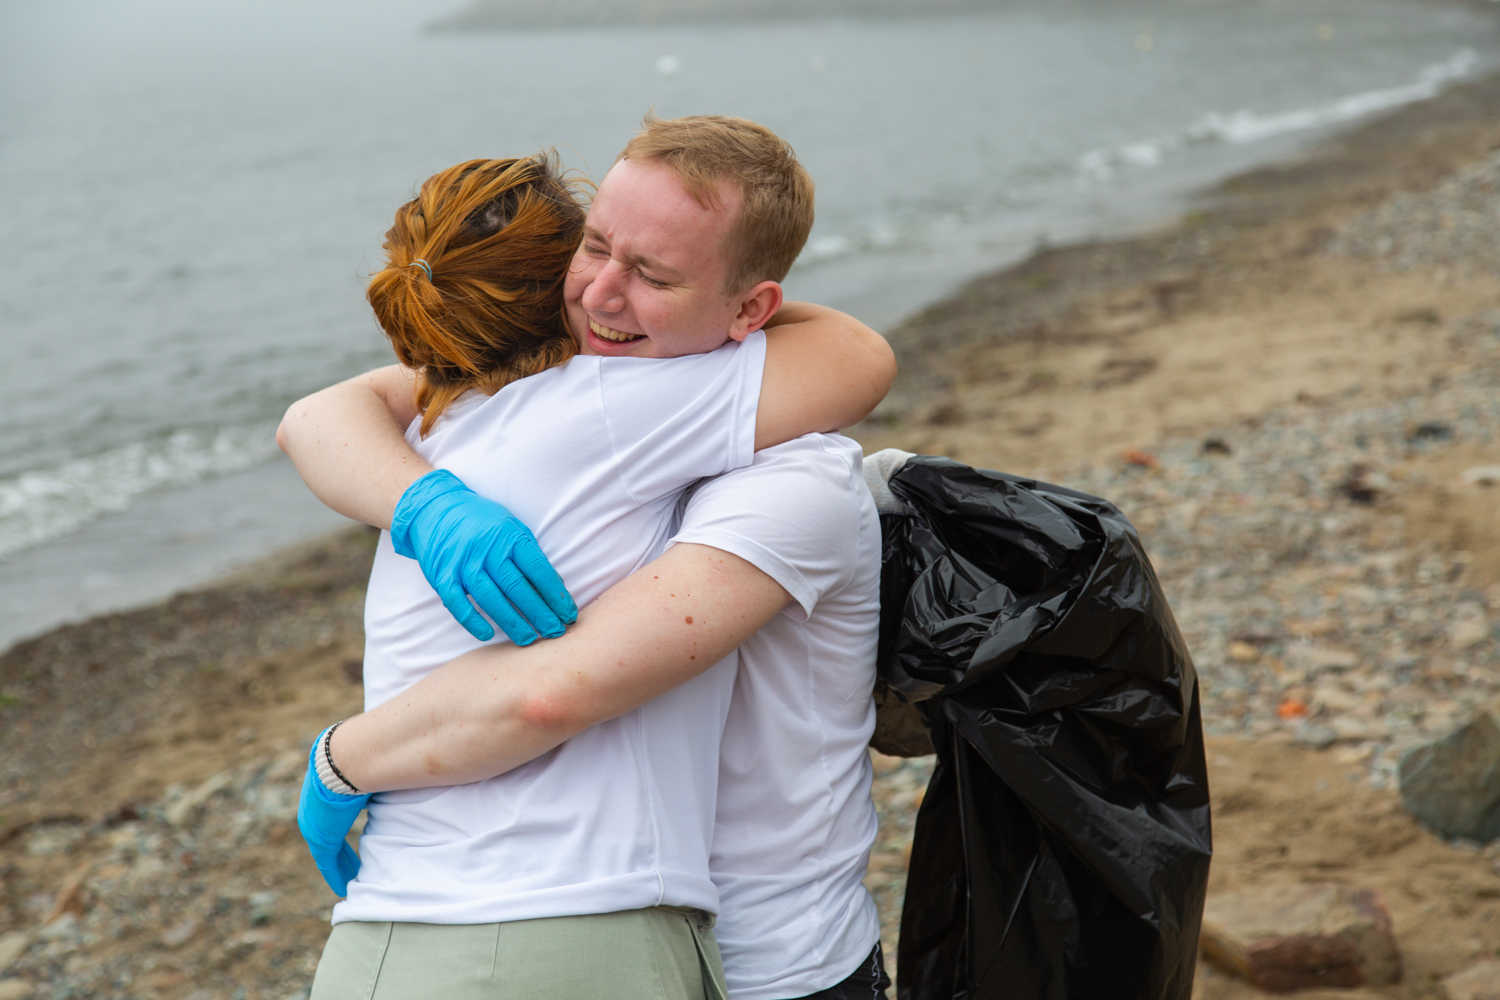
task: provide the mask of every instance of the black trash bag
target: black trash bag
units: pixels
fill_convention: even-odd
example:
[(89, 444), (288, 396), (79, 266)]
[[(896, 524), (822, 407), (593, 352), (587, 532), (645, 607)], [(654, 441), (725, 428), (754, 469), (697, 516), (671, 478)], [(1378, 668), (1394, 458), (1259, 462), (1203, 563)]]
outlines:
[(1211, 854), (1209, 801), (1197, 679), (1191, 658), (1134, 528), (1114, 505), (1087, 494), (928, 456), (914, 456), (890, 476), (889, 489), (906, 513), (882, 515), (884, 541), (879, 675), (899, 697), (917, 703), (939, 756), (917, 819), (898, 948), (899, 1000), (1189, 1000)]

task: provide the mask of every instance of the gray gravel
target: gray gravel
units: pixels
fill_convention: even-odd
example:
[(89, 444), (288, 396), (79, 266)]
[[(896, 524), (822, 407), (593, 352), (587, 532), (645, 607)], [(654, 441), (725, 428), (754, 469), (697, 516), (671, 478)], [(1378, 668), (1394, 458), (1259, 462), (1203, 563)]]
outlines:
[[(1115, 501), (1139, 526), (1200, 670), (1205, 700), (1205, 726), (1211, 734), (1257, 736), (1281, 731), (1314, 746), (1338, 745), (1349, 762), (1364, 761), (1376, 786), (1390, 785), (1399, 753), (1411, 744), (1443, 734), (1500, 692), (1500, 589), (1472, 583), (1466, 555), (1408, 544), (1380, 549), (1367, 543), (1368, 529), (1403, 492), (1429, 485), (1404, 464), (1459, 443), (1494, 442), (1500, 431), (1500, 312), (1454, 322), (1445, 334), (1474, 360), (1466, 372), (1420, 394), (1374, 406), (1349, 407), (1337, 401), (1294, 405), (1198, 439), (1170, 441), (1156, 448), (1157, 470), (1120, 463), (1086, 470), (1066, 483)], [(1456, 478), (1453, 490), (1500, 490)]]
[(1457, 174), (1430, 192), (1397, 194), (1375, 209), (1351, 219), (1333, 238), (1329, 247), (1335, 253), (1375, 261), (1383, 270), (1446, 269), (1465, 274), (1500, 274), (1500, 151), (1483, 163)]
[(310, 860), (295, 872), (255, 864), (257, 849), (268, 840), (285, 844), (291, 839), (305, 758), (303, 750), (289, 749), (271, 759), (222, 772), (191, 788), (172, 786), (161, 799), (97, 823), (59, 822), (35, 825), (12, 837), (7, 849), (23, 856), (24, 869), (44, 864), (69, 874), (21, 900), (22, 921), (0, 937), (0, 997), (54, 1000), (90, 997), (174, 996), (194, 1000), (305, 1000), (334, 898), (316, 879)]

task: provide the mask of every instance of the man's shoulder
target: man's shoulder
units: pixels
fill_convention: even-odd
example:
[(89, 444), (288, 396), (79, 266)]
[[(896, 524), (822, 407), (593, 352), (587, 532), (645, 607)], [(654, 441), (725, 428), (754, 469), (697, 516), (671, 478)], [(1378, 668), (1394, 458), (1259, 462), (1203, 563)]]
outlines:
[(700, 484), (696, 494), (730, 494), (738, 490), (760, 493), (772, 487), (778, 492), (812, 493), (820, 497), (827, 503), (858, 503), (869, 491), (863, 486), (861, 448), (857, 442), (838, 434), (813, 433), (756, 452), (750, 465), (724, 474)]
[(676, 540), (721, 548), (749, 561), (787, 589), (805, 617), (824, 599), (863, 586), (872, 568), (878, 581), (880, 528), (873, 501), (862, 475), (862, 453), (858, 444), (837, 434), (813, 434), (758, 452), (752, 465), (699, 483), (687, 503)]
[(862, 454), (861, 446), (851, 439), (836, 433), (810, 433), (779, 445), (762, 449), (756, 453), (751, 469), (757, 466), (803, 472), (812, 475), (861, 478)]
[(862, 453), (859, 444), (839, 434), (809, 434), (757, 452), (751, 465), (699, 482), (685, 500), (682, 510), (684, 526), (714, 524), (776, 538), (799, 547), (847, 544), (839, 536), (860, 531), (864, 521), (877, 522), (873, 502), (862, 475)]

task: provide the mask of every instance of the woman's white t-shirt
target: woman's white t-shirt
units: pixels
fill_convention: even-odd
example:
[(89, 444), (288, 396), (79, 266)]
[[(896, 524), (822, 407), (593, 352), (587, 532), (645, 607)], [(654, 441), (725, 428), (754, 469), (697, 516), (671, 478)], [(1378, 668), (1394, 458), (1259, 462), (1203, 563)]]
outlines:
[[(718, 912), (718, 894), (707, 872), (717, 781), (717, 749), (733, 685), (734, 655), (700, 676), (620, 718), (590, 728), (547, 754), (505, 774), (474, 784), (376, 794), (360, 841), (361, 869), (332, 921), (494, 922), (677, 905)], [(508, 385), (493, 396), (469, 395), (451, 407), (425, 439), (409, 428), (406, 438), (433, 466), (450, 470), (479, 494), (503, 503), (529, 528), (581, 607), (658, 554), (670, 533), (676, 500), (688, 484), (750, 464), (766, 344), (762, 333), (704, 354), (670, 359), (576, 357), (563, 365)], [(448, 661), (481, 645), (457, 623), (428, 584), (416, 561), (396, 555), (385, 532), (377, 549), (366, 602), (365, 707), (380, 705)]]

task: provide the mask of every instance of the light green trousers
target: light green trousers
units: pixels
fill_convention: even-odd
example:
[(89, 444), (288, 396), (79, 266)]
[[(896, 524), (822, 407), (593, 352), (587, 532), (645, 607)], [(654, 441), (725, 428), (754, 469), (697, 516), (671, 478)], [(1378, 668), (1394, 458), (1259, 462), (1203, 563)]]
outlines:
[(404, 923), (343, 922), (333, 928), (316, 972), (310, 1000), (599, 1000), (726, 1000), (724, 976), (710, 916), (669, 906), (615, 913), (471, 925)]

